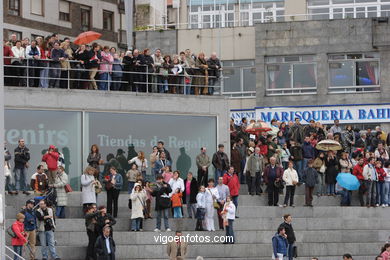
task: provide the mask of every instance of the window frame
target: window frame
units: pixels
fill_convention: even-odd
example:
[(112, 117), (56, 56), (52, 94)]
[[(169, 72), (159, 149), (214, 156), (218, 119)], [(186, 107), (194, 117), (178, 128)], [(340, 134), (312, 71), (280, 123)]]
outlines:
[[(102, 16), (103, 20), (102, 18), (103, 26), (102, 25), (103, 29), (103, 30), (110, 31), (114, 31), (114, 12), (111, 12), (113, 11), (103, 9)], [(107, 18), (106, 15), (109, 15), (110, 23), (110, 28), (105, 28), (105, 19)]]
[[(8, 15), (19, 16), (20, 16), (21, 12), (21, 7), (22, 1), (20, 0), (8, 0)], [(16, 9), (14, 8), (11, 9), (11, 6), (15, 6), (15, 4), (11, 5), (11, 2), (16, 3), (17, 3), (17, 7)]]
[[(349, 52), (347, 53), (334, 53), (328, 54), (327, 68), (328, 70), (328, 94), (353, 93), (364, 93), (381, 92), (381, 75), (380, 52)], [(330, 63), (337, 63), (342, 62), (345, 61), (353, 62), (353, 86), (331, 86), (331, 72)], [(377, 80), (379, 84), (373, 85), (357, 85), (356, 79), (357, 73), (357, 62), (377, 62), (378, 66), (378, 78)], [(352, 59), (347, 56), (353, 54), (361, 54), (363, 58)], [(331, 56), (344, 56), (344, 59), (331, 59)], [(365, 56), (370, 54), (376, 54), (378, 57), (369, 58)]]
[[(314, 54), (304, 54), (300, 55), (295, 55), (273, 56), (265, 56), (265, 90), (266, 96), (290, 95), (313, 95), (317, 94), (318, 86), (317, 60), (317, 56)], [(269, 79), (269, 74), (268, 65), (284, 65), (289, 64), (290, 78), (290, 88), (277, 88), (273, 89), (269, 88), (270, 84)], [(314, 65), (313, 71), (314, 69), (315, 81), (315, 87), (294, 88), (294, 65)], [(286, 58), (293, 59), (294, 57), (298, 57), (298, 60), (286, 61)], [(269, 61), (270, 58), (283, 59), (278, 61)], [(305, 57), (312, 57), (311, 61), (305, 59)]]
[(45, 4), (44, 0), (39, 0), (37, 1), (41, 1), (41, 14), (36, 13), (32, 12), (32, 8), (33, 2), (35, 0), (30, 0), (30, 14), (38, 16), (40, 16), (44, 17), (45, 15), (45, 7), (44, 9), (45, 5), (43, 4)]
[[(59, 20), (61, 21), (70, 22), (70, 16), (71, 6), (69, 1), (65, 0), (59, 0)], [(66, 2), (68, 4), (69, 8), (69, 13), (67, 13), (61, 12), (60, 7), (60, 3), (62, 2)], [(61, 13), (62, 14), (68, 17), (66, 18), (68, 19), (61, 19), (64, 17), (61, 17)]]
[[(80, 8), (81, 12), (80, 13), (80, 23), (81, 28), (83, 31), (87, 31), (91, 30), (92, 22), (92, 7), (84, 5), (80, 6)], [(89, 14), (88, 25), (84, 25), (83, 22), (83, 13), (87, 13), (88, 12)], [(87, 27), (89, 28), (86, 28)]]
[[(223, 60), (225, 61), (221, 61), (221, 64), (224, 69), (224, 71), (227, 71), (231, 69), (239, 69), (239, 77), (240, 77), (239, 81), (240, 87), (238, 91), (225, 91), (225, 89), (223, 89), (222, 95), (231, 97), (232, 98), (255, 98), (256, 96), (256, 71), (255, 60)], [(245, 82), (244, 77), (244, 70), (252, 70), (254, 69), (255, 71), (255, 82), (254, 91), (246, 90), (245, 90), (244, 86)], [(240, 62), (243, 62), (243, 61), (248, 64), (243, 64), (239, 65), (234, 63)], [(229, 75), (222, 75), (226, 78), (229, 78)]]

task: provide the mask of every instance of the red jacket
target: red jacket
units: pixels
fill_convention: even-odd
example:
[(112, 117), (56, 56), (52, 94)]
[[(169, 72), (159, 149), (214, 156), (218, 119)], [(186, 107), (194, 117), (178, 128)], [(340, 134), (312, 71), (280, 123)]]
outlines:
[(225, 173), (223, 177), (223, 184), (227, 185), (229, 187), (230, 195), (233, 196), (237, 196), (239, 195), (240, 185), (239, 179), (237, 175), (237, 174), (234, 173), (232, 176), (227, 173)]
[[(12, 57), (14, 56), (12, 51), (10, 47), (7, 45), (3, 45), (3, 53), (4, 57)], [(9, 58), (4, 58), (4, 65), (10, 65), (11, 63), (11, 59)]]
[(358, 180), (362, 180), (362, 181), (364, 180), (363, 171), (364, 165), (360, 165), (358, 164), (354, 166), (352, 174), (353, 173), (358, 179)]
[(53, 151), (54, 152), (44, 154), (42, 158), (42, 161), (46, 162), (47, 166), (48, 166), (48, 170), (52, 171), (57, 170), (58, 164), (59, 155), (58, 153)]
[(265, 143), (264, 145), (258, 145), (256, 146), (260, 148), (260, 154), (264, 156), (265, 158), (268, 152), (268, 147)]
[(379, 168), (375, 167), (377, 174), (378, 181), (383, 182), (384, 182), (384, 178), (386, 177), (386, 174), (383, 168)]
[(15, 221), (12, 225), (12, 229), (16, 236), (16, 237), (11, 239), (11, 242), (12, 246), (22, 246), (27, 243), (27, 238), (26, 240), (27, 235), (24, 231), (24, 224), (23, 222)]
[[(279, 167), (278, 165), (274, 166), (276, 167), (276, 179), (279, 179), (280, 180), (283, 176), (284, 171), (282, 167)], [(264, 172), (263, 177), (265, 183), (268, 184), (268, 178), (271, 166), (270, 164), (265, 168)]]

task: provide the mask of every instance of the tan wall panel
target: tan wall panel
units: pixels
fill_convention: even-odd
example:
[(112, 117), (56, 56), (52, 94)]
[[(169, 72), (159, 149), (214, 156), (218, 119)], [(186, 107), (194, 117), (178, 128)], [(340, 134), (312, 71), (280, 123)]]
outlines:
[[(286, 0), (285, 3), (285, 14), (288, 15), (306, 14), (307, 10), (307, 0)], [(305, 20), (305, 16), (286, 16), (286, 21), (290, 21), (294, 20), (296, 21), (301, 20)]]

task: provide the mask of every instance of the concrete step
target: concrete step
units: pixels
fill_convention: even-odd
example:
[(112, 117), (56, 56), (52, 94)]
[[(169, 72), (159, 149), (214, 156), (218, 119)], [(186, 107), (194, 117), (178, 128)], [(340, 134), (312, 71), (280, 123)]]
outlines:
[[(298, 233), (301, 231), (333, 231), (344, 230), (346, 233), (354, 230), (377, 230), (378, 232), (381, 230), (390, 231), (390, 221), (388, 221), (388, 217), (380, 218), (359, 219), (339, 218), (340, 217), (332, 218), (299, 218), (293, 217), (293, 224), (294, 230)], [(234, 230), (239, 231), (275, 231), (282, 222), (282, 217), (278, 218), (260, 218), (254, 217), (244, 219), (242, 218), (236, 219), (234, 223)], [(56, 232), (85, 232), (85, 220), (80, 218), (78, 219), (56, 219)], [(173, 219), (169, 218), (169, 223), (172, 230), (194, 231), (195, 227), (195, 220), (187, 219)], [(114, 227), (114, 231), (126, 231), (130, 230), (130, 218), (118, 218), (115, 226)], [(144, 220), (144, 231), (152, 231), (155, 229), (156, 221), (155, 219)], [(11, 219), (6, 220), (6, 227), (8, 227), (15, 221)], [(215, 226), (218, 227), (218, 223), (215, 218)]]
[[(270, 257), (272, 253), (272, 247), (270, 243), (267, 244), (236, 244), (232, 245), (214, 244), (190, 244), (188, 250), (189, 259), (192, 259), (201, 254), (205, 259), (214, 258), (220, 259), (229, 258), (233, 259), (245, 257), (245, 259), (250, 259), (264, 257)], [(297, 243), (298, 251), (303, 260), (313, 256), (322, 257), (334, 257), (329, 259), (339, 259), (346, 251), (355, 256), (368, 256), (366, 255), (376, 256), (383, 245), (383, 242), (375, 243), (360, 242), (362, 243)], [(167, 259), (166, 252), (166, 245), (118, 245), (116, 256), (119, 259)], [(85, 256), (86, 248), (82, 246), (56, 246), (58, 255), (68, 260), (81, 259)], [(38, 258), (40, 258), (40, 250), (38, 250)]]
[[(364, 241), (368, 243), (383, 242), (387, 240), (389, 235), (388, 231), (378, 230), (350, 230), (346, 233), (345, 230), (322, 230), (318, 231), (296, 231), (296, 238), (298, 243), (340, 243), (347, 241), (350, 243), (358, 243)], [(155, 232), (151, 231), (147, 232), (138, 232), (118, 231), (114, 228), (114, 239), (117, 245), (159, 245), (163, 244), (167, 236), (174, 236), (174, 232)], [(236, 244), (264, 244), (269, 245), (277, 227), (276, 227), (271, 231), (241, 231), (235, 230)], [(81, 231), (79, 232), (56, 232), (55, 234), (57, 245), (66, 246), (88, 246), (88, 238), (85, 231)], [(209, 237), (210, 241), (217, 241), (216, 244), (224, 241), (225, 231), (207, 232), (193, 232), (183, 232), (184, 236), (192, 239), (196, 239), (196, 237)], [(196, 244), (208, 244), (204, 242), (200, 242)], [(10, 238), (6, 241), (10, 244)], [(192, 241), (196, 240), (188, 240)]]

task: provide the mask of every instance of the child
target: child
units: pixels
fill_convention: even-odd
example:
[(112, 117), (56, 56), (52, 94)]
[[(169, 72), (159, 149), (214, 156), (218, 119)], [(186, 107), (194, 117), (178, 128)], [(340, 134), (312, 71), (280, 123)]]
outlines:
[(171, 198), (172, 202), (172, 206), (174, 215), (174, 218), (180, 218), (184, 217), (182, 215), (181, 209), (182, 205), (182, 193), (180, 190), (180, 188), (177, 188)]
[(206, 209), (205, 211), (206, 206), (205, 193), (205, 188), (203, 185), (199, 187), (199, 192), (196, 197), (197, 202), (197, 206), (196, 219), (197, 219), (196, 226), (196, 231), (203, 231), (203, 222), (205, 215)]
[(226, 235), (227, 239), (224, 243), (224, 244), (228, 244), (229, 243), (234, 244), (235, 240), (233, 228), (233, 223), (236, 216), (235, 215), (236, 208), (234, 204), (231, 199), (231, 196), (227, 196), (226, 203), (225, 203), (221, 214), (223, 214), (224, 221), (224, 225), (226, 230)]
[(134, 163), (131, 167), (131, 169), (127, 172), (126, 176), (128, 180), (128, 194), (131, 194), (132, 191), (135, 184), (135, 183), (140, 176), (142, 176), (140, 172), (137, 170), (138, 166), (135, 164)]
[(169, 183), (170, 179), (172, 178), (173, 174), (171, 171), (170, 166), (166, 166), (163, 170), (162, 177), (163, 175), (164, 181), (164, 182)]

